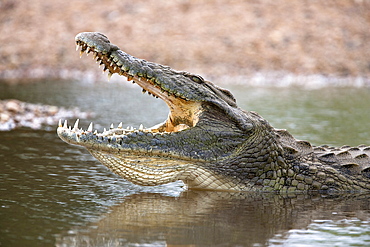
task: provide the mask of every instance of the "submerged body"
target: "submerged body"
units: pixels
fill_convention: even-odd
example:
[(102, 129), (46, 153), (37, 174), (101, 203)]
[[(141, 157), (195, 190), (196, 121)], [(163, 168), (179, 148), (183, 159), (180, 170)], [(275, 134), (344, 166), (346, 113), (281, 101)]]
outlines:
[(258, 114), (240, 109), (231, 93), (205, 80), (200, 76), (174, 70), (169, 67), (139, 59), (127, 54), (111, 43), (106, 36), (100, 33), (81, 33), (76, 36), (76, 43), (81, 48), (81, 52), (92, 53), (104, 68), (109, 71), (109, 77), (114, 73), (125, 76), (142, 87), (143, 91), (166, 102), (171, 112), (165, 122), (147, 129), (124, 129), (121, 124), (101, 133), (93, 132), (92, 124), (86, 131), (78, 128), (78, 122), (72, 127), (60, 123), (57, 132), (61, 139), (71, 144), (83, 146), (95, 157), (114, 172), (131, 182), (142, 185), (157, 185), (182, 180), (188, 188), (197, 189), (239, 191), (278, 191), (282, 192), (305, 191), (319, 191), (323, 192), (342, 191), (361, 191), (370, 190), (370, 147), (363, 145), (356, 147), (345, 146), (336, 148), (326, 146), (314, 147), (308, 142), (297, 140), (285, 130), (276, 130)]

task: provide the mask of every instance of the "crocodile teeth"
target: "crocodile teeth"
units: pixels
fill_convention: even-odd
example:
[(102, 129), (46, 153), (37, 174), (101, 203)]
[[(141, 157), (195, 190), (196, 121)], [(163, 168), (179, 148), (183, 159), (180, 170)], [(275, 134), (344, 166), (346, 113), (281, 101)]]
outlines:
[(111, 137), (125, 135), (138, 132), (147, 133), (149, 132), (153, 134), (164, 134), (168, 132), (166, 132), (156, 133), (159, 131), (144, 128), (143, 124), (140, 124), (138, 128), (134, 128), (133, 126), (128, 126), (124, 130), (123, 125), (121, 121), (115, 129), (113, 122), (110, 126), (109, 129), (105, 128), (104, 127), (103, 132), (99, 133), (98, 130), (93, 130), (94, 123), (92, 121), (89, 125), (88, 128), (84, 130), (85, 129), (79, 128), (79, 119), (76, 119), (75, 123), (74, 124), (72, 128), (71, 124), (69, 127), (67, 120), (66, 121), (65, 119), (63, 124), (61, 118), (58, 123), (58, 127), (61, 128), (67, 129), (71, 132), (75, 133), (79, 136), (87, 134), (92, 134), (99, 137), (106, 137), (110, 138)]
[(79, 52), (80, 56), (80, 58), (81, 58), (84, 52), (83, 50), (80, 50), (80, 54)]
[(109, 82), (113, 74), (110, 72), (108, 74), (108, 80)]
[(93, 128), (93, 123), (91, 122), (87, 130), (88, 132), (92, 132)]
[(74, 129), (73, 127), (74, 130), (78, 130), (79, 119), (77, 119), (74, 125)]
[(80, 46), (77, 44), (76, 45), (76, 50), (77, 52)]

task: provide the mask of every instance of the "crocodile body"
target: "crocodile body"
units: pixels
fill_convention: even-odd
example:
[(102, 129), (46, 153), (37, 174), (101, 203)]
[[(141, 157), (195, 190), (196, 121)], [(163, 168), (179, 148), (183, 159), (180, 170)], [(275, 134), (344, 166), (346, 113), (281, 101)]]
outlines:
[(232, 94), (197, 75), (174, 70), (169, 67), (136, 58), (122, 51), (118, 46), (111, 44), (107, 37), (100, 33), (81, 33), (76, 36), (77, 47), (81, 47), (81, 53), (93, 53), (96, 60), (108, 70), (109, 76), (116, 73), (139, 85), (145, 92), (166, 102), (170, 111), (167, 121), (150, 128), (122, 128), (122, 124), (100, 133), (94, 132), (91, 124), (87, 130), (79, 129), (77, 121), (74, 127), (68, 127), (67, 122), (59, 124), (57, 131), (60, 138), (68, 143), (82, 146), (88, 149), (91, 154), (115, 173), (132, 182), (141, 185), (157, 185), (181, 180), (191, 189), (223, 190), (230, 191), (276, 191), (283, 192), (306, 191), (332, 192), (337, 191), (370, 191), (370, 147), (363, 145), (356, 147), (345, 146), (336, 148), (326, 146), (314, 147), (309, 142), (296, 140), (288, 131), (275, 129), (257, 113), (239, 108)]

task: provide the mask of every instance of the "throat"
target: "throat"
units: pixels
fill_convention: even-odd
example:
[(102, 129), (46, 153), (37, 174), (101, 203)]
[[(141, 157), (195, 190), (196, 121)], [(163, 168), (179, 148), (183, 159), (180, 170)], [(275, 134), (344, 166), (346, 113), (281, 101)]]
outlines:
[(112, 153), (104, 151), (97, 151), (92, 149), (88, 149), (90, 153), (113, 172), (131, 182), (144, 186), (152, 186), (164, 184), (181, 180), (189, 176), (189, 167), (192, 164), (187, 161), (179, 159), (169, 159), (165, 157), (133, 154), (129, 153)]
[(181, 99), (177, 99), (178, 103), (169, 105), (170, 111), (168, 118), (165, 122), (152, 127), (149, 129), (153, 132), (177, 132), (191, 128), (195, 126), (198, 122), (201, 114), (203, 110), (201, 102), (189, 102)]

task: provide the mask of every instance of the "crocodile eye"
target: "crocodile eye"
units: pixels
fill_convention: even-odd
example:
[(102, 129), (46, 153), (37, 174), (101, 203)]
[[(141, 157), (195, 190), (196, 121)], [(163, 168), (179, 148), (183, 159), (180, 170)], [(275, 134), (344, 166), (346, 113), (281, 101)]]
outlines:
[(204, 79), (202, 77), (194, 75), (192, 75), (191, 78), (194, 82), (199, 83), (203, 83), (204, 81)]

